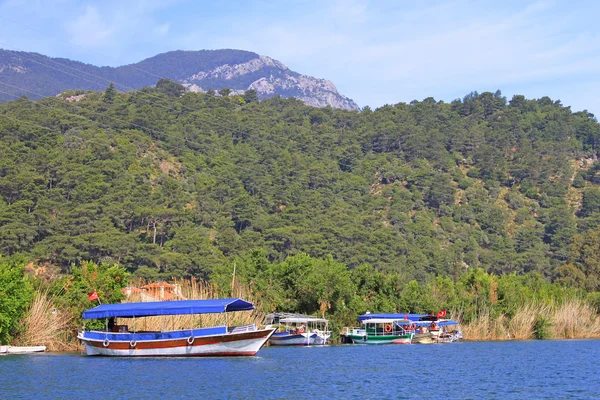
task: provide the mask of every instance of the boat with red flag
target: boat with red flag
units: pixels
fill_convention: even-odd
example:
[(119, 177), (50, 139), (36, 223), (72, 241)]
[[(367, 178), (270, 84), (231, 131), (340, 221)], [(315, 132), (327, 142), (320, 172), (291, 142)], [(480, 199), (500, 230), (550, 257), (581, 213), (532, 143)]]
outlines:
[(375, 314), (367, 313), (358, 317), (359, 322), (363, 324), (365, 328), (344, 328), (341, 333), (341, 341), (345, 343), (366, 344), (413, 344), (448, 343), (457, 341), (463, 338), (460, 330), (449, 331), (449, 327), (458, 325), (458, 322), (446, 318), (446, 309), (438, 313), (424, 314)]
[[(258, 329), (255, 324), (228, 326), (226, 315), (230, 312), (254, 310), (254, 304), (238, 298), (226, 299), (190, 300), (111, 304), (106, 304), (84, 311), (82, 319), (106, 319), (105, 330), (83, 330), (78, 333), (78, 338), (85, 345), (86, 355), (130, 357), (135, 356), (253, 356), (261, 349), (275, 330), (274, 328)], [(148, 317), (186, 315), (201, 315), (204, 314), (223, 314), (225, 324), (207, 327), (191, 327), (187, 329), (151, 331), (136, 330), (136, 319)], [(115, 318), (130, 318), (132, 323), (125, 325), (114, 325)]]

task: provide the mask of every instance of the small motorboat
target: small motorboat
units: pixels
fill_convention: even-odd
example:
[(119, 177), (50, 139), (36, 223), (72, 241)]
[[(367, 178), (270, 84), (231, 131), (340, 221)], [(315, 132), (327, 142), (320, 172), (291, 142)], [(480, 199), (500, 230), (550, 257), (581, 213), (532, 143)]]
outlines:
[(0, 354), (26, 354), (44, 352), (46, 351), (46, 346), (0, 346)]

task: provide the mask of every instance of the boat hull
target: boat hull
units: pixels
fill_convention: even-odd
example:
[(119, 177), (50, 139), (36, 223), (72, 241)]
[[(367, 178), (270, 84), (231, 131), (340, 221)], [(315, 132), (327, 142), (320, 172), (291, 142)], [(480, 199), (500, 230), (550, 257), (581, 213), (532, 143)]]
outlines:
[(266, 342), (273, 333), (275, 329), (265, 329), (246, 332), (232, 333), (183, 338), (171, 338), (148, 340), (109, 340), (98, 338), (85, 337), (86, 332), (80, 333), (79, 339), (84, 343), (87, 355), (96, 356), (130, 357), (187, 356), (254, 356)]
[(269, 344), (275, 346), (301, 346), (322, 345), (326, 345), (329, 339), (330, 335), (325, 333), (305, 332), (306, 333), (275, 332), (269, 339)]
[(412, 334), (402, 335), (364, 335), (348, 334), (347, 337), (351, 339), (354, 344), (376, 345), (383, 344), (391, 344), (398, 340), (407, 340), (409, 344), (412, 338)]
[(313, 344), (318, 346), (321, 345), (327, 345), (329, 342), (331, 334), (317, 334), (317, 336), (314, 340), (314, 342)]
[(399, 338), (392, 341), (392, 344), (411, 344), (412, 342), (412, 337), (402, 337), (404, 338)]
[(276, 346), (309, 346), (314, 344), (317, 335), (313, 333), (299, 333), (291, 334), (287, 332), (283, 332), (279, 333), (274, 333), (269, 339), (269, 344)]
[(416, 334), (414, 338), (413, 339), (412, 343), (417, 344), (430, 344), (437, 343), (437, 337), (431, 335), (431, 334), (427, 333), (425, 334)]
[(413, 339), (413, 343), (418, 344), (424, 344), (447, 343), (453, 343), (459, 340), (463, 336), (459, 332), (450, 334), (445, 333), (443, 334), (439, 332), (431, 332), (429, 333), (416, 334)]

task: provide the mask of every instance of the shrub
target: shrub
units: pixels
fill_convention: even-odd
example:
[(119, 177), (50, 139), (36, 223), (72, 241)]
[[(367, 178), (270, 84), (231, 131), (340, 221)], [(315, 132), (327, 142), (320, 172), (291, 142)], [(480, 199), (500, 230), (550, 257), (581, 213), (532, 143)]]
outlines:
[(547, 339), (551, 337), (550, 329), (551, 327), (551, 323), (548, 317), (538, 314), (535, 319), (533, 327), (533, 334), (536, 339)]
[(19, 256), (12, 256), (14, 257), (4, 259), (0, 258), (0, 344), (9, 342), (17, 329), (19, 320), (31, 301), (33, 294), (33, 288), (30, 282), (25, 278), (24, 273), (25, 260)]

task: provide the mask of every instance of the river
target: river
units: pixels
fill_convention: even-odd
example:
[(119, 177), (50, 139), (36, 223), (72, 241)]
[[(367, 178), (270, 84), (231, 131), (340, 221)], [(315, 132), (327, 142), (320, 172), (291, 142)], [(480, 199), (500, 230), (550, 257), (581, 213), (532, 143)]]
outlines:
[(106, 398), (117, 399), (261, 399), (410, 399), (414, 398), (495, 399), (536, 399), (547, 398), (600, 399), (600, 340), (549, 340), (544, 341), (467, 342), (435, 345), (389, 345), (371, 346), (345, 345), (321, 347), (263, 348), (256, 357), (226, 358), (115, 358), (88, 357), (78, 354), (5, 355), (0, 357), (0, 399), (41, 399), (52, 398), (85, 400)]

